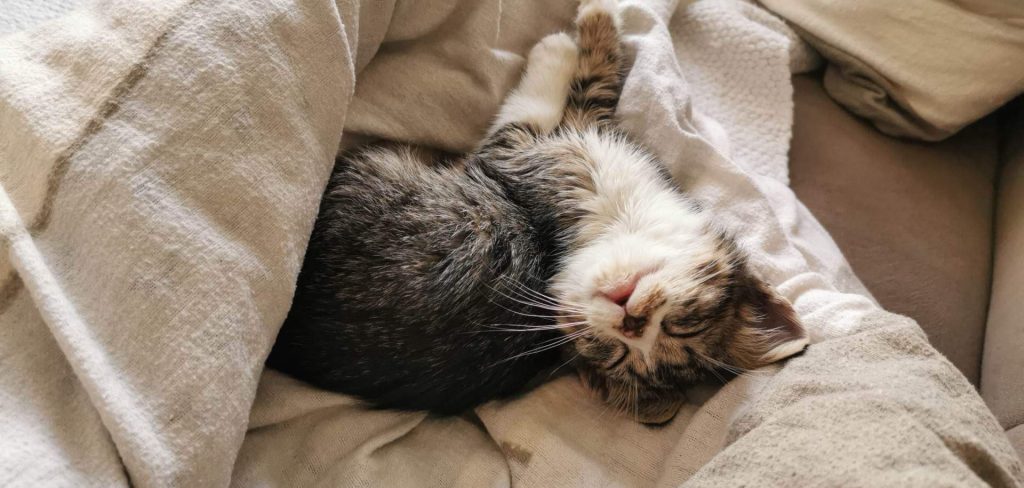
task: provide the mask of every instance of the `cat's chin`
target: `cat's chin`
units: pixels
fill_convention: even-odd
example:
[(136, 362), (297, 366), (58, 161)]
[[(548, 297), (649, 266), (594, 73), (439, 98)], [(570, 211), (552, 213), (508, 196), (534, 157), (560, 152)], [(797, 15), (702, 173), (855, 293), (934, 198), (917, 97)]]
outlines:
[(666, 399), (662, 401), (649, 402), (641, 407), (637, 413), (637, 421), (650, 427), (663, 427), (669, 424), (676, 416), (686, 402), (685, 396), (680, 398)]

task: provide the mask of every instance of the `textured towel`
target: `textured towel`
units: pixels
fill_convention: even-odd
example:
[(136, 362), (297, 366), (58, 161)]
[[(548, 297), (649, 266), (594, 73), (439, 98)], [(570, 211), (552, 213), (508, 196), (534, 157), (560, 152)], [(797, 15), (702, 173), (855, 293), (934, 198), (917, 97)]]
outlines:
[(609, 410), (564, 376), (519, 399), (487, 405), (462, 417), (435, 420), (416, 413), (370, 412), (343, 395), (324, 393), (262, 368), (262, 362), (288, 307), (317, 203), (344, 130), (353, 142), (377, 137), (463, 150), (475, 142), (522, 69), (523, 54), (541, 36), (568, 27), (575, 7), (568, 1), (422, 0), (396, 2), (301, 0), (185, 0), (154, 2), (107, 0), (52, 23), (0, 40), (0, 328), (0, 484), (19, 486), (254, 486), (676, 486), (688, 480), (717, 486), (837, 484), (854, 476), (859, 483), (929, 486), (973, 479), (1006, 485), (1020, 481), (1020, 466), (1003, 434), (967, 381), (925, 342), (916, 324), (879, 311), (828, 237), (785, 186), (791, 107), (790, 70), (812, 61), (784, 24), (746, 1), (627, 1), (622, 7), (628, 54), (635, 59), (619, 109), (625, 127), (668, 164), (675, 179), (740, 235), (760, 273), (791, 300), (820, 343), (782, 369), (752, 373), (715, 390), (692, 392), (693, 402), (667, 427), (651, 430)]

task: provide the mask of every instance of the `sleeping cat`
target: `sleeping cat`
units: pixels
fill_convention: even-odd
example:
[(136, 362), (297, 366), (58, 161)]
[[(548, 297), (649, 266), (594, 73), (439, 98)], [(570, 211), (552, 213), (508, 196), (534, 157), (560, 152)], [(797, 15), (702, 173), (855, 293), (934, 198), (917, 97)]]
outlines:
[(270, 366), (321, 387), (355, 395), (378, 407), (452, 414), (518, 392), (541, 371), (563, 360), (573, 364), (583, 381), (609, 403), (650, 424), (670, 420), (684, 400), (683, 388), (713, 373), (757, 368), (801, 351), (808, 340), (790, 305), (750, 272), (742, 251), (672, 184), (660, 163), (617, 129), (614, 113), (621, 87), (623, 69), (615, 1), (583, 1), (577, 15), (577, 42), (564, 33), (547, 36), (531, 50), (523, 79), (506, 100), (486, 138), (475, 152), (460, 158), (433, 161), (414, 149), (402, 146), (368, 148), (338, 160), (326, 191), (299, 279), (294, 303), (268, 361)]

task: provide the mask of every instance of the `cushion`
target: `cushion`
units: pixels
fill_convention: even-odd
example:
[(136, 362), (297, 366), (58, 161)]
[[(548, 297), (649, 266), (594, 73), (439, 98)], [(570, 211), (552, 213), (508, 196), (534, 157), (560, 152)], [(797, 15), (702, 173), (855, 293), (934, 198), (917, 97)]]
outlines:
[(791, 183), (796, 193), (832, 235), (860, 278), (886, 309), (915, 318), (929, 336), (930, 341), (974, 383), (978, 382), (990, 276), (993, 182), (997, 162), (996, 131), (992, 120), (987, 120), (940, 144), (917, 144), (885, 136), (844, 111), (827, 97), (819, 79), (799, 75), (795, 80), (795, 122), (791, 154)]
[(930, 0), (872, 0), (852, 2), (843, 0), (762, 0), (763, 4), (796, 26), (829, 62), (825, 78), (825, 86), (829, 94), (852, 112), (867, 118), (881, 130), (889, 134), (928, 140), (939, 140), (951, 135), (970, 123), (991, 112), (1024, 90), (1024, 1), (965, 0), (946, 2)]
[(1006, 429), (1016, 428), (1016, 441), (1018, 450), (1024, 452), (1024, 397), (1024, 300), (1024, 262), (1021, 258), (1024, 253), (1024, 101), (1017, 104), (1013, 123), (1008, 125), (1004, 140), (1005, 165), (1001, 171), (998, 189), (996, 219), (994, 273), (981, 379), (981, 391), (984, 398)]

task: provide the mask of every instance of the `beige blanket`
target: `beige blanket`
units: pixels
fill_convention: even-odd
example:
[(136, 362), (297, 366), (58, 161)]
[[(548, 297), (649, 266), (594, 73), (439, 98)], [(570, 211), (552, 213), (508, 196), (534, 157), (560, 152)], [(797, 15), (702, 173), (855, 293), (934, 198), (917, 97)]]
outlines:
[(1017, 0), (967, 0), (947, 1), (925, 0), (759, 0), (764, 5), (799, 29), (801, 33), (829, 62), (825, 75), (825, 87), (830, 96), (854, 113), (866, 118), (880, 130), (892, 135), (932, 141), (946, 138), (1024, 92), (1024, 2)]
[(666, 161), (676, 179), (740, 235), (762, 274), (791, 299), (819, 342), (780, 371), (759, 371), (714, 390), (692, 392), (694, 402), (668, 427), (653, 430), (607, 410), (566, 376), (521, 399), (487, 405), (466, 416), (446, 419), (366, 410), (347, 397), (315, 390), (261, 367), (287, 309), (308, 233), (343, 130), (355, 140), (377, 136), (461, 150), (473, 144), (522, 69), (522, 54), (541, 36), (567, 26), (575, 6), (565, 1), (176, 0), (161, 2), (102, 0), (81, 12), (0, 41), (0, 433), (0, 485), (23, 486), (461, 486), (740, 486), (868, 485), (929, 486), (968, 483), (1011, 486), (1022, 481), (1021, 466), (996, 422), (964, 378), (927, 344), (915, 323), (881, 312), (851, 272), (834, 245), (785, 185), (791, 106), (790, 70), (812, 61), (784, 24), (745, 1), (624, 1), (623, 12), (629, 55), (635, 59), (619, 109), (625, 127)]

